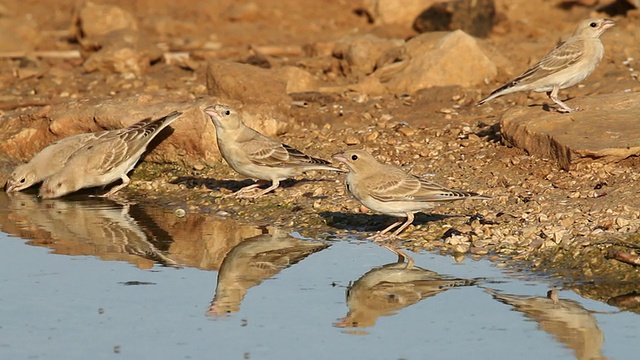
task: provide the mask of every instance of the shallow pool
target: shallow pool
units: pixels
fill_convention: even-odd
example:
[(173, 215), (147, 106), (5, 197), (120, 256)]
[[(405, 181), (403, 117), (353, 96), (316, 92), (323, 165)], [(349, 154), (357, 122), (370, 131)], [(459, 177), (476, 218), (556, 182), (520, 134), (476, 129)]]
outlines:
[(558, 280), (498, 268), (490, 261), (466, 259), (460, 263), (451, 258), (429, 253), (409, 253), (415, 263), (409, 264), (387, 249), (366, 240), (334, 238), (306, 239), (291, 229), (248, 226), (206, 214), (187, 214), (183, 218), (170, 210), (93, 199), (41, 201), (28, 193), (10, 197), (2, 192), (0, 202), (0, 359), (101, 359), (105, 358), (212, 359), (425, 359), (568, 359), (635, 359), (640, 351), (640, 316), (563, 290)]

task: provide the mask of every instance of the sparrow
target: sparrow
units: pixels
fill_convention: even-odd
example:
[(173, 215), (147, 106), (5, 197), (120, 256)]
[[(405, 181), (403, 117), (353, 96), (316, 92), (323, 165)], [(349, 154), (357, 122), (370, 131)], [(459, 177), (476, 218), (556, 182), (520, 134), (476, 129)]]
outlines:
[(342, 170), (331, 166), (329, 161), (309, 156), (287, 145), (269, 138), (249, 127), (244, 123), (240, 114), (235, 110), (226, 105), (218, 104), (207, 107), (204, 111), (211, 119), (216, 129), (217, 144), (223, 158), (239, 174), (252, 178), (262, 180), (270, 180), (273, 184), (266, 189), (256, 192), (255, 189), (260, 185), (257, 183), (243, 188), (236, 192), (235, 196), (241, 198), (257, 198), (279, 187), (280, 181), (297, 176), (312, 170), (322, 170), (343, 172)]
[(50, 144), (43, 149), (32, 158), (28, 163), (17, 166), (13, 171), (7, 181), (5, 188), (6, 192), (17, 192), (28, 188), (61, 170), (68, 160), (76, 151), (84, 146), (88, 143), (109, 135), (109, 133), (121, 131), (119, 130), (103, 131), (92, 133), (84, 133), (75, 135), (61, 139)]
[(357, 200), (369, 209), (385, 214), (398, 217), (406, 217), (406, 222), (398, 221), (381, 231), (378, 235), (382, 236), (397, 226), (402, 224), (391, 236), (396, 237), (412, 223), (416, 212), (432, 208), (439, 203), (467, 199), (487, 200), (492, 198), (467, 191), (450, 189), (407, 173), (399, 167), (380, 163), (370, 154), (363, 150), (349, 150), (333, 155), (333, 159), (342, 162), (348, 167), (349, 171), (346, 177), (346, 188)]
[(607, 18), (602, 19), (587, 19), (579, 23), (571, 37), (558, 45), (538, 62), (519, 76), (494, 91), (488, 96), (477, 103), (481, 105), (497, 97), (515, 92), (524, 91), (546, 92), (550, 99), (559, 106), (558, 112), (567, 113), (578, 110), (570, 107), (558, 98), (558, 91), (576, 85), (584, 80), (594, 71), (604, 54), (604, 48), (599, 37), (608, 29), (616, 25), (615, 21)]
[(146, 149), (147, 145), (166, 127), (178, 118), (183, 113), (175, 111), (157, 120), (148, 118), (111, 134), (112, 135), (90, 141), (71, 156), (60, 171), (45, 179), (39, 191), (39, 196), (43, 198), (57, 198), (84, 188), (107, 185), (121, 178), (122, 183), (114, 187), (101, 197), (109, 197), (129, 184), (130, 180), (126, 173), (132, 170)]

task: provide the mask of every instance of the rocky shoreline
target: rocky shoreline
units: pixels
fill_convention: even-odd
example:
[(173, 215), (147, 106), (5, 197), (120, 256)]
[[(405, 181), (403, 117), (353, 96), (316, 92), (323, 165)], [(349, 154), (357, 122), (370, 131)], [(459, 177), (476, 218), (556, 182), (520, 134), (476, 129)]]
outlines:
[[(415, 1), (401, 9), (386, 8), (397, 1), (365, 1), (361, 4), (267, 1), (264, 15), (254, 3), (201, 4), (197, 7), (180, 7), (177, 20), (171, 2), (156, 7), (91, 3), (76, 9), (76, 3), (62, 1), (54, 16), (43, 5), (6, 1), (1, 8), (4, 26), (17, 30), (21, 41), (0, 41), (17, 48), (5, 48), (0, 63), (0, 180), (3, 184), (12, 168), (55, 140), (77, 133), (124, 127), (148, 116), (159, 116), (175, 110), (185, 114), (171, 126), (173, 132), (156, 144), (135, 171), (122, 195), (132, 201), (173, 212), (232, 218), (248, 224), (274, 224), (314, 238), (365, 238), (394, 221), (390, 217), (370, 213), (345, 193), (342, 175), (315, 173), (287, 182), (275, 192), (254, 201), (222, 197), (252, 182), (237, 175), (222, 161), (215, 145), (215, 129), (202, 110), (213, 103), (224, 102), (242, 109), (249, 126), (313, 156), (330, 159), (332, 154), (350, 148), (364, 148), (383, 162), (392, 163), (451, 188), (475, 191), (494, 198), (489, 201), (465, 201), (439, 206), (430, 214), (417, 214), (415, 224), (390, 244), (413, 250), (439, 251), (457, 258), (487, 258), (503, 266), (556, 274), (561, 284), (578, 286), (596, 298), (606, 296), (589, 287), (592, 281), (630, 288), (638, 281), (638, 265), (620, 260), (637, 257), (640, 208), (638, 117), (640, 12), (631, 1), (578, 1), (567, 8), (566, 2), (482, 1), (493, 5), (487, 28), (447, 28), (418, 34), (412, 25), (427, 1)], [(511, 94), (478, 108), (479, 98), (519, 73), (550, 50), (557, 41), (570, 35), (577, 22), (589, 17), (614, 17), (618, 25), (602, 37), (606, 55), (590, 78), (563, 93), (569, 104), (585, 110), (570, 114), (551, 112), (545, 94)], [(431, 29), (423, 16), (419, 27)]]

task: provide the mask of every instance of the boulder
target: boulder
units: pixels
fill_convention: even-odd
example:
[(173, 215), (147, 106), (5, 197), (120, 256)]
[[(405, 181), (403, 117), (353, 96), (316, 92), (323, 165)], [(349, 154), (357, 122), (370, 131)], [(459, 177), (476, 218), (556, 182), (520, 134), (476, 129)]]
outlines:
[(32, 51), (40, 44), (41, 40), (40, 30), (34, 20), (26, 18), (8, 18), (0, 17), (0, 51), (5, 51), (9, 52), (16, 51)]
[(493, 61), (488, 57), (476, 39), (460, 30), (447, 33), (427, 33), (419, 35), (407, 42), (402, 51), (393, 50), (395, 59), (388, 62), (371, 75), (378, 78), (388, 91), (395, 94), (414, 93), (424, 89), (439, 86), (445, 86), (458, 85), (464, 87), (474, 86), (482, 83), (488, 79), (493, 79), (497, 74), (497, 68)]
[(143, 75), (152, 63), (160, 59), (163, 54), (160, 48), (139, 33), (136, 19), (132, 14), (114, 5), (103, 5), (87, 2), (78, 11), (76, 15), (76, 38), (82, 47), (85, 60), (83, 66), (86, 71), (94, 71), (113, 72), (121, 74), (132, 74), (139, 77)]
[(341, 60), (340, 65), (344, 74), (348, 75), (352, 74), (357, 76), (371, 74), (376, 68), (377, 59), (390, 50), (402, 46), (405, 41), (399, 40), (382, 39), (371, 34), (362, 35), (358, 34), (342, 38), (336, 45), (333, 51), (333, 55)]
[(207, 72), (207, 86), (209, 94), (215, 97), (239, 101), (243, 103), (269, 103), (285, 110), (289, 108), (292, 99), (286, 93), (287, 81), (272, 70), (260, 68), (255, 66), (229, 61), (215, 60), (208, 63)]
[(112, 32), (125, 29), (134, 31), (138, 31), (138, 25), (134, 16), (130, 13), (115, 5), (110, 5), (96, 4), (92, 2), (85, 2), (76, 15), (76, 26), (77, 32), (76, 36), (79, 38), (89, 38), (106, 35)]
[(285, 66), (275, 70), (274, 73), (278, 76), (283, 78), (286, 83), (285, 91), (288, 94), (304, 92), (313, 92), (318, 90), (319, 86), (317, 79), (310, 73), (298, 67), (292, 66)]
[[(633, 7), (633, 8), (640, 9), (640, 0), (622, 0), (622, 2), (626, 1), (626, 3), (627, 3)], [(620, 0), (619, 2), (621, 2)]]
[(495, 7), (494, 0), (479, 0), (475, 1), (461, 0), (453, 0), (435, 3), (420, 14), (415, 20), (413, 24), (413, 28), (420, 33), (431, 31), (462, 30), (469, 34), (478, 37), (486, 37), (491, 32), (496, 11)]
[(442, 0), (405, 0), (401, 1), (395, 0), (364, 0), (363, 9), (367, 13), (374, 23), (379, 25), (386, 24), (405, 24), (409, 27), (421, 12), (428, 8), (433, 4)]
[(164, 53), (154, 44), (150, 42), (136, 31), (126, 29), (112, 32), (108, 34), (92, 38), (90, 42), (84, 42), (83, 45), (90, 48), (97, 48), (97, 51), (89, 53), (83, 65), (84, 69), (90, 72), (94, 71), (113, 72), (120, 74), (133, 74), (138, 77), (142, 76), (151, 65), (151, 63), (160, 59)]
[[(545, 111), (540, 107), (516, 107), (505, 112), (500, 119), (501, 133), (504, 141), (524, 150), (531, 154), (556, 161), (561, 168), (567, 170), (573, 169), (577, 164), (591, 161), (616, 162), (632, 156), (640, 156), (640, 128), (637, 124), (640, 113), (640, 94), (623, 92), (571, 99), (567, 104), (584, 110), (567, 114)], [(547, 101), (552, 106), (553, 102)]]
[[(4, 161), (10, 164), (29, 161), (33, 155), (52, 142), (74, 134), (126, 127), (147, 117), (160, 117), (176, 109), (185, 113), (169, 126), (174, 132), (167, 132), (166, 136), (161, 135), (151, 145), (145, 160), (161, 163), (174, 163), (190, 168), (195, 164), (214, 166), (221, 158), (216, 145), (215, 129), (209, 117), (203, 112), (204, 108), (221, 100), (213, 98), (187, 102), (179, 102), (148, 95), (140, 95), (123, 99), (105, 99), (93, 98), (46, 106), (28, 116), (14, 117), (9, 113), (0, 120), (0, 153), (4, 154)], [(240, 108), (248, 125), (268, 136), (273, 136), (287, 131), (287, 124), (274, 119), (281, 113), (275, 114), (267, 105), (253, 105)]]

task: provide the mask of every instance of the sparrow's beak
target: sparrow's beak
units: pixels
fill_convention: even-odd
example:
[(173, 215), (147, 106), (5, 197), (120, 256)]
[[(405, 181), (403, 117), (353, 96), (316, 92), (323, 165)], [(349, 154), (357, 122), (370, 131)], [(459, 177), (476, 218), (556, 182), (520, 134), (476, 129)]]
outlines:
[(610, 28), (616, 25), (616, 24), (615, 20), (607, 18), (608, 19), (604, 19), (602, 26), (602, 29), (605, 30)]
[(341, 153), (337, 153), (333, 155), (332, 154), (332, 159), (333, 159), (340, 162), (346, 163), (347, 161), (343, 152), (339, 152)]
[(215, 110), (214, 106), (210, 106), (206, 108), (205, 107), (204, 112), (207, 114), (211, 116), (218, 116), (218, 114)]
[(6, 193), (10, 193), (14, 191), (17, 186), (17, 184), (12, 183), (8, 181), (5, 186), (5, 189)]

